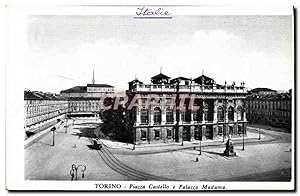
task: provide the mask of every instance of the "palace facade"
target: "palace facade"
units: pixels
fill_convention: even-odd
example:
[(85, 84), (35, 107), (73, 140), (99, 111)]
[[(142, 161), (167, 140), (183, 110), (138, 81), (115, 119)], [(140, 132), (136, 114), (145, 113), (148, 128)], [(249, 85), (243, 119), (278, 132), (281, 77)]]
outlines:
[(247, 102), (247, 107), (248, 119), (250, 123), (253, 123), (273, 126), (287, 129), (287, 130), (291, 131), (291, 118), (292, 114), (291, 107), (291, 91), (288, 93), (278, 93), (277, 91), (265, 88), (257, 88), (249, 91), (249, 95), (246, 100)]
[(128, 97), (136, 103), (130, 110), (130, 118), (134, 121), (135, 135), (135, 143), (167, 142), (176, 141), (176, 142), (213, 139), (233, 137), (239, 137), (246, 133), (246, 127), (247, 121), (246, 117), (245, 100), (247, 93), (243, 82), (240, 87), (234, 84), (230, 85), (226, 83), (223, 85), (216, 84), (215, 80), (209, 77), (203, 75), (193, 80), (185, 77), (171, 78), (161, 73), (151, 78), (151, 84), (146, 84), (136, 79), (129, 83), (129, 88), (126, 92)]

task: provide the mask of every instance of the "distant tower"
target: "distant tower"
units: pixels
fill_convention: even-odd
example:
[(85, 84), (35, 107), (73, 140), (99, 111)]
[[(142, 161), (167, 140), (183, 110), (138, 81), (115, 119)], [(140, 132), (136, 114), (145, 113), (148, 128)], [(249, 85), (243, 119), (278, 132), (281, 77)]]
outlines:
[(94, 68), (93, 70), (93, 75), (92, 84), (95, 84), (94, 72)]

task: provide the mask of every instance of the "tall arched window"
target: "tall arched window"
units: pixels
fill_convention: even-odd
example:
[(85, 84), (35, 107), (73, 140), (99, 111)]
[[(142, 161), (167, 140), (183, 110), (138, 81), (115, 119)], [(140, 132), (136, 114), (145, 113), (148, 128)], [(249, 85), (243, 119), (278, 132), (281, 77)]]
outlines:
[(185, 111), (182, 111), (182, 121), (185, 122), (191, 122), (191, 111), (189, 110)]
[(141, 123), (148, 123), (149, 121), (149, 117), (148, 110), (144, 108), (141, 110)]
[(170, 108), (169, 107), (166, 111), (166, 122), (169, 123), (173, 123), (174, 122), (174, 118), (172, 109)]
[(218, 121), (224, 121), (224, 111), (223, 107), (218, 107), (217, 116)]
[(231, 106), (229, 106), (228, 111), (228, 120), (230, 121), (234, 121), (234, 108)]
[(156, 107), (155, 109), (154, 107), (154, 124), (160, 124), (161, 122), (161, 112), (160, 108)]
[(240, 105), (237, 109), (237, 119), (238, 121), (243, 120), (243, 110), (241, 106)]
[(205, 106), (203, 110), (204, 118), (205, 121), (209, 120), (208, 119), (208, 106)]

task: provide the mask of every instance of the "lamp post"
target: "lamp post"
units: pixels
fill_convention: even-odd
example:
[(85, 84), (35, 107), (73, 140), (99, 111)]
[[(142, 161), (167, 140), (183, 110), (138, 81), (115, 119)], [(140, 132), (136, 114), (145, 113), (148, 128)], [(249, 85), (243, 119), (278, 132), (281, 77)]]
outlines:
[(200, 136), (199, 140), (200, 138), (199, 149), (199, 155), (201, 155), (202, 151), (201, 146), (202, 136), (203, 132), (202, 134), (202, 127), (200, 132), (201, 133)]
[(244, 132), (245, 130), (243, 128), (243, 146), (242, 150), (245, 150), (244, 145)]
[(258, 140), (261, 140), (260, 128), (258, 128), (258, 132), (259, 136)]
[[(179, 105), (179, 81), (176, 81), (176, 97), (175, 101), (176, 107), (176, 116), (175, 131), (175, 141), (178, 142), (179, 142), (179, 121), (180, 117), (179, 114), (180, 116)], [(183, 146), (183, 143), (182, 144)]]
[[(132, 126), (128, 123), (128, 118), (126, 116), (126, 112), (124, 111), (122, 112), (123, 118), (122, 122), (123, 121), (125, 125), (125, 128), (128, 129)], [(135, 150), (136, 136), (136, 132), (135, 128), (132, 129), (134, 130), (130, 132), (134, 134), (133, 137), (133, 149), (131, 150)]]
[(51, 130), (53, 133), (53, 138), (52, 142), (53, 140), (52, 146), (56, 145), (55, 144), (55, 132), (56, 128), (54, 127), (52, 127)]
[(223, 128), (223, 141), (222, 141), (224, 144), (225, 140), (225, 128)]
[(134, 128), (134, 137), (133, 146), (133, 150), (135, 150), (136, 138), (136, 130)]
[(74, 164), (72, 164), (70, 172), (71, 177), (71, 181), (76, 180), (77, 180), (77, 172), (80, 167), (82, 167), (81, 171), (82, 173), (82, 178), (84, 178), (84, 173), (86, 169), (86, 166), (84, 165), (78, 165), (78, 166)]
[(65, 126), (65, 133), (67, 133), (67, 122), (68, 118), (67, 120), (66, 118), (65, 123), (66, 121)]

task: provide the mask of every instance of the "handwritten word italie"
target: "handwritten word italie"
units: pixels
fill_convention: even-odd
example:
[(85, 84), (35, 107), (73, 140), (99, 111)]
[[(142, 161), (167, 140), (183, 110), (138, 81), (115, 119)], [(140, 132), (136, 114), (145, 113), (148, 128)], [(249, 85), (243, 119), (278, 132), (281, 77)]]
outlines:
[(159, 7), (160, 8), (153, 9), (145, 7), (138, 7), (137, 10), (136, 15), (140, 17), (170, 17), (171, 13), (163, 8)]

